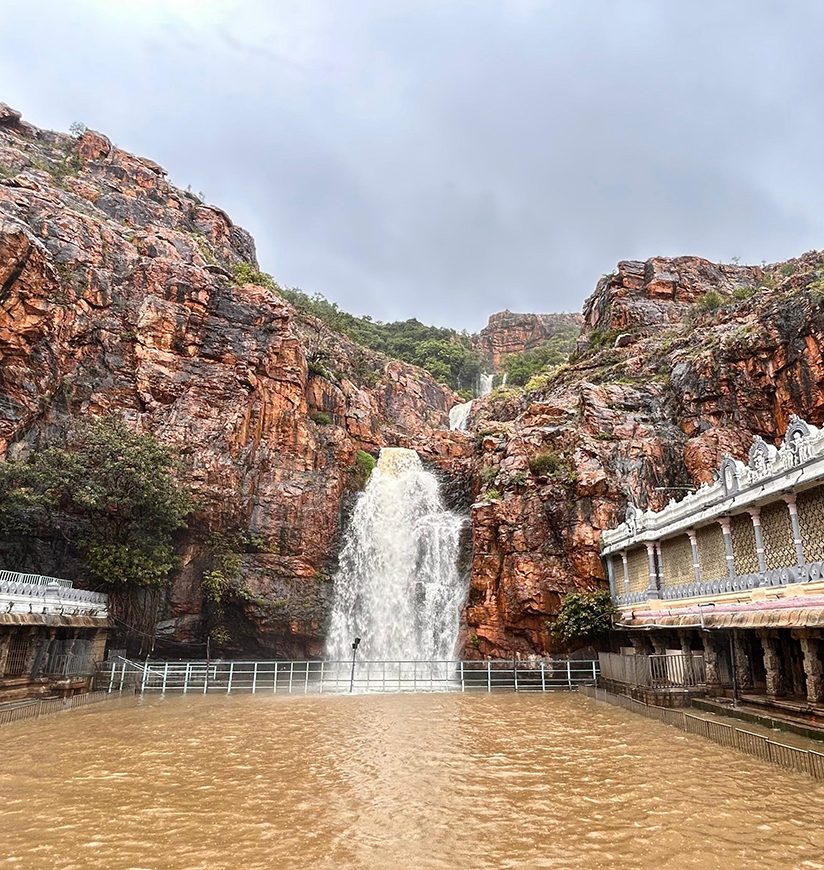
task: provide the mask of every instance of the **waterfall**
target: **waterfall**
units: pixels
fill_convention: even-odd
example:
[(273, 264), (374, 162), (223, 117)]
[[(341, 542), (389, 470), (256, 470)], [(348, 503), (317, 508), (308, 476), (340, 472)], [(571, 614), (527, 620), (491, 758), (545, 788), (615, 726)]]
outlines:
[(468, 420), (472, 406), (472, 400), (453, 406), (449, 412), (449, 424), (450, 430), (455, 430), (466, 431)]
[(361, 637), (358, 660), (448, 660), (456, 655), (460, 612), (466, 592), (457, 565), (462, 519), (443, 505), (436, 476), (424, 469), (416, 451), (399, 448), (384, 448), (364, 491), (360, 494), (345, 536), (337, 574), (334, 578), (332, 619), (325, 652), (328, 660), (348, 660), (354, 638)]
[(480, 375), (480, 384), (479, 395), (482, 397), (488, 395), (492, 390), (493, 386), (494, 376), (492, 373), (482, 372)]

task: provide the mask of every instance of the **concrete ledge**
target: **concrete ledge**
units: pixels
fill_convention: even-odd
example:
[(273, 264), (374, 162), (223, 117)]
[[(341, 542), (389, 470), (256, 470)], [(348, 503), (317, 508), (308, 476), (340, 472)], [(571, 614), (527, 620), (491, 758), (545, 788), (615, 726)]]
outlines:
[(692, 698), (703, 697), (706, 693), (705, 687), (700, 687), (685, 689), (680, 688), (666, 689), (655, 689), (622, 683), (599, 676), (597, 685), (599, 689), (603, 689), (613, 694), (624, 695), (647, 704), (661, 707), (684, 708), (691, 706)]
[(767, 708), (761, 710), (757, 706), (749, 704), (739, 704), (733, 707), (731, 702), (704, 698), (693, 700), (693, 708), (741, 720), (773, 730), (778, 730), (799, 735), (806, 738), (819, 741), (824, 741), (824, 725), (806, 721), (802, 718), (793, 716), (791, 714)]

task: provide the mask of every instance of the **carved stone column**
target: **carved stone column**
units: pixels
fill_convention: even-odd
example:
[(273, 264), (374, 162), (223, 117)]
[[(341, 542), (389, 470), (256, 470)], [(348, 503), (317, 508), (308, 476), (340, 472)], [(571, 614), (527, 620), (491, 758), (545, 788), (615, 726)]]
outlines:
[(637, 632), (631, 632), (629, 636), (632, 645), (635, 651), (636, 655), (649, 655), (654, 651), (648, 635)]
[(628, 569), (628, 559), (626, 551), (621, 551), (622, 567), (623, 572), (624, 594), (628, 594), (630, 587), (630, 581)]
[(666, 636), (658, 633), (651, 636), (651, 641), (655, 654), (662, 655), (666, 653)]
[(819, 654), (819, 650), (822, 640), (808, 632), (799, 632), (798, 637), (803, 653), (807, 700), (810, 705), (815, 705), (824, 702), (824, 670)]
[(37, 662), (41, 649), (43, 639), (37, 628), (25, 629), (29, 634), (29, 641), (21, 676), (32, 676), (35, 664)]
[(775, 633), (765, 630), (759, 630), (757, 633), (762, 645), (764, 665), (766, 676), (766, 693), (768, 697), (774, 698), (784, 694), (784, 680), (781, 667), (781, 661), (779, 651), (779, 640)]
[(649, 584), (646, 594), (648, 598), (659, 598), (659, 590), (657, 574), (656, 559), (656, 545), (652, 542), (645, 542), (648, 558)]
[(611, 554), (605, 557), (610, 594), (614, 597), (616, 597), (618, 593), (616, 589), (615, 582), (613, 559)]
[(796, 494), (788, 494), (783, 497), (788, 509), (790, 517), (794, 548), (795, 546), (796, 558), (798, 567), (802, 567), (805, 563), (800, 525), (797, 513)]
[(740, 691), (753, 688), (752, 670), (749, 658), (749, 646), (744, 640), (745, 635), (739, 630), (733, 630), (733, 643), (734, 653), (736, 682)]
[(702, 579), (699, 550), (697, 539), (697, 534), (695, 530), (688, 530), (687, 534), (690, 542), (692, 554), (692, 566), (696, 583), (700, 583)]
[(759, 575), (762, 581), (767, 569), (766, 563), (763, 533), (760, 518), (760, 508), (756, 507), (748, 510), (751, 517), (756, 545), (756, 553), (758, 565)]
[(12, 634), (12, 629), (0, 629), (0, 679), (4, 675), (5, 671)]
[(704, 662), (705, 668), (707, 693), (711, 695), (721, 693), (721, 685), (718, 667), (718, 654), (717, 643), (711, 632), (703, 632), (701, 636), (704, 649)]
[(736, 575), (734, 563), (734, 559), (733, 544), (731, 534), (731, 522), (729, 517), (720, 517), (717, 521), (722, 529), (728, 577), (731, 581), (735, 580)]
[(654, 545), (657, 573), (657, 587), (659, 590), (663, 588), (665, 577), (664, 579), (662, 550), (660, 542), (656, 541)]
[(684, 656), (684, 670), (686, 683), (690, 686), (695, 685), (695, 678), (693, 664), (693, 655), (691, 645), (691, 631), (680, 629), (677, 633), (682, 656)]

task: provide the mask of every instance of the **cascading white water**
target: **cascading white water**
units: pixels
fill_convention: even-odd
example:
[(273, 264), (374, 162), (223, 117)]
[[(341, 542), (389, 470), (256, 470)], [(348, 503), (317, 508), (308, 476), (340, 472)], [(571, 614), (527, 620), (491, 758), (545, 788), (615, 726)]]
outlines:
[(493, 390), (494, 374), (485, 372), (480, 373), (479, 386), (480, 384), (479, 395), (482, 397), (487, 395)]
[(349, 659), (354, 638), (361, 637), (358, 660), (390, 660), (425, 661), (454, 659), (456, 652), (460, 611), (466, 592), (457, 565), (462, 518), (444, 508), (436, 476), (425, 470), (415, 450), (385, 447), (363, 493), (358, 498), (345, 539), (334, 584), (332, 619), (326, 646), (326, 657), (335, 662)]
[(472, 406), (472, 400), (453, 406), (449, 412), (449, 422), (450, 430), (466, 431), (468, 420)]

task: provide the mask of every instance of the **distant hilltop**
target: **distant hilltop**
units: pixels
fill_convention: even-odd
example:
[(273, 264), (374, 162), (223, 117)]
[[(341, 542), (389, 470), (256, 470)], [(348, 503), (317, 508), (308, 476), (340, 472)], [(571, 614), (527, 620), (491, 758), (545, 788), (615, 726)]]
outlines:
[(508, 356), (532, 350), (560, 333), (567, 333), (573, 329), (580, 330), (584, 322), (583, 316), (578, 313), (549, 313), (545, 314), (517, 313), (506, 310), (489, 316), (487, 324), (473, 340), (476, 351), (491, 364), (493, 370), (498, 371), (503, 368), (503, 360)]

